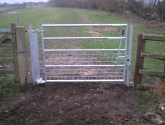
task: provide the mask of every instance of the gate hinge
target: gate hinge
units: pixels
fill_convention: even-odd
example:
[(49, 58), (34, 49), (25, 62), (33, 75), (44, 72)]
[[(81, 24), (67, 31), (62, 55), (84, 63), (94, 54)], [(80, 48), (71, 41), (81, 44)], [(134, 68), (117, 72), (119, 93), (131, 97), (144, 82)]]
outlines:
[(40, 79), (36, 79), (35, 82), (35, 83), (39, 85), (39, 84), (43, 84), (47, 82), (44, 80), (43, 81), (41, 77)]
[[(44, 32), (44, 30), (37, 29), (35, 30), (31, 30), (32, 33), (37, 33)], [(30, 30), (27, 31), (30, 32)]]

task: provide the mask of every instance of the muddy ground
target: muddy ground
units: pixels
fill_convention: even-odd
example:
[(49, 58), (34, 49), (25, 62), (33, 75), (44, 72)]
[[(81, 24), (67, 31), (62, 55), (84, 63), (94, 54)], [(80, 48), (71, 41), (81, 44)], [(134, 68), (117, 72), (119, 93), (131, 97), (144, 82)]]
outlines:
[(136, 92), (131, 88), (129, 88), (122, 84), (98, 83), (82, 83), (84, 84), (76, 83), (51, 83), (43, 85), (29, 87), (25, 87), (17, 98), (9, 106), (1, 108), (0, 113), (0, 125), (61, 125), (118, 125), (141, 124), (148, 123), (141, 117), (144, 112), (138, 109), (138, 101)]

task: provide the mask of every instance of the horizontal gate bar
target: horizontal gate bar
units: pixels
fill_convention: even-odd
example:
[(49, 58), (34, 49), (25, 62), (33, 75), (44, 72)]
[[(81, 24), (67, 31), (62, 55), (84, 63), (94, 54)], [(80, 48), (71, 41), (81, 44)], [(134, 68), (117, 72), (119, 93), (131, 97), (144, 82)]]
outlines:
[(106, 39), (117, 40), (126, 39), (126, 37), (44, 37), (43, 40), (79, 40), (92, 39)]
[(124, 27), (128, 25), (126, 24), (42, 24), (42, 27), (84, 27), (97, 26), (105, 26), (118, 27)]
[[(109, 51), (113, 52), (117, 52), (120, 50), (118, 49), (44, 49), (44, 52), (107, 52), (105, 51), (109, 52)], [(126, 50), (124, 49), (120, 49), (121, 52), (124, 52)]]
[(124, 67), (124, 65), (45, 65), (46, 68), (61, 67)]
[(124, 82), (124, 80), (123, 79), (120, 79), (116, 80), (46, 80), (46, 82)]

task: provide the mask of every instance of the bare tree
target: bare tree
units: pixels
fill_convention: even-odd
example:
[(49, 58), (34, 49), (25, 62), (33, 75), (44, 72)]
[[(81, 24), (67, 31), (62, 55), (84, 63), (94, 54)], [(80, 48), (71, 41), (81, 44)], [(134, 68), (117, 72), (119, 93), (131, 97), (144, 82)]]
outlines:
[(126, 9), (131, 11), (141, 16), (145, 15), (144, 14), (150, 15), (150, 17), (152, 17), (147, 19), (152, 19), (153, 17), (153, 15), (159, 15), (164, 21), (165, 19), (165, 0), (49, 0), (48, 3), (50, 6), (65, 7), (70, 7), (74, 8), (74, 7), (78, 8), (95, 9), (111, 12), (123, 13)]
[(159, 15), (161, 19), (165, 20), (165, 0), (162, 1), (158, 0), (157, 8), (158, 12)]

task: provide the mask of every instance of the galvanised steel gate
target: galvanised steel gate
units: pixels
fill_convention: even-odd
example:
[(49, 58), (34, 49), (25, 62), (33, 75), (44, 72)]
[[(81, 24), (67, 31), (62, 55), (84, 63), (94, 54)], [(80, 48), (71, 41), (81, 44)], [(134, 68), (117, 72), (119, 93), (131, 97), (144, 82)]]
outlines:
[[(48, 82), (122, 82), (129, 86), (130, 80), (130, 63), (131, 59), (132, 43), (133, 25), (128, 26), (128, 24), (42, 24), (40, 32), (41, 32), (43, 56), (44, 64), (44, 79), (42, 80), (40, 76), (40, 71), (38, 49), (38, 33), (32, 31), (32, 26), (29, 27), (30, 38), (31, 48), (32, 72), (33, 78), (33, 82), (38, 84)], [(67, 31), (65, 36), (64, 31), (61, 37), (58, 33), (63, 31), (59, 29), (64, 27), (68, 29), (73, 28), (87, 28), (91, 29), (92, 28), (96, 28), (95, 31), (100, 28), (105, 30), (109, 32), (109, 28), (115, 28), (116, 32), (120, 32), (120, 35), (116, 33), (117, 36), (112, 33), (113, 35), (109, 36), (109, 35), (90, 36), (86, 37), (82, 36), (78, 37), (78, 36), (72, 37), (74, 36), (67, 36), (71, 30)], [(52, 48), (53, 44), (64, 44), (68, 41), (75, 41), (73, 42), (81, 41), (85, 41), (89, 42), (93, 41), (97, 41), (102, 42), (112, 42), (111, 45), (112, 46), (118, 42), (117, 48), (108, 47), (110, 48), (91, 48), (85, 49), (79, 48), (66, 48), (68, 47), (62, 48)], [(120, 29), (122, 31), (121, 35)], [(56, 37), (53, 35), (57, 35)]]

